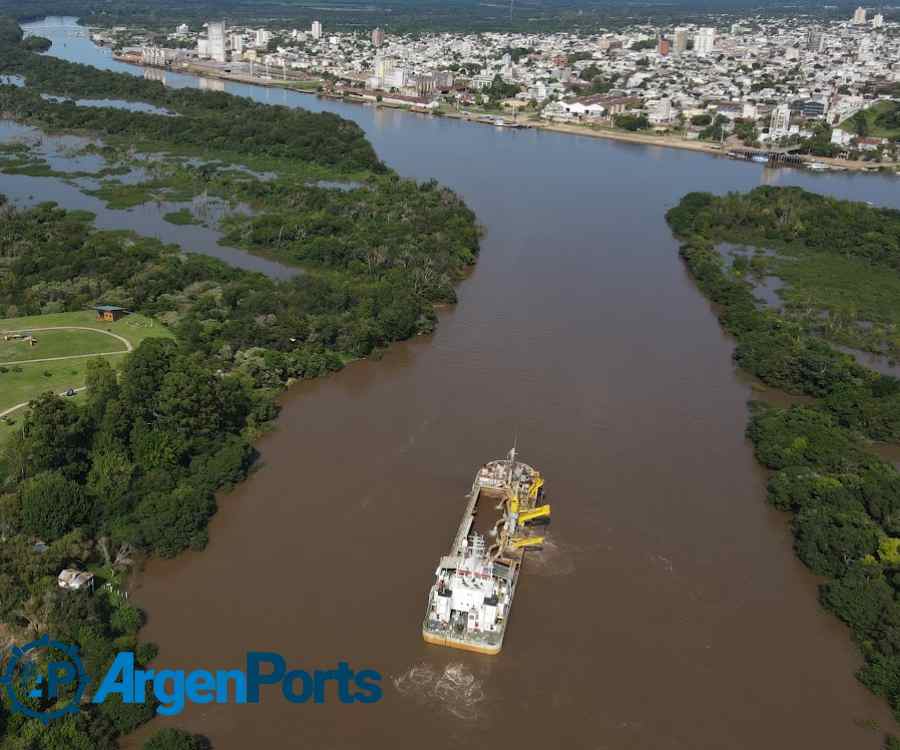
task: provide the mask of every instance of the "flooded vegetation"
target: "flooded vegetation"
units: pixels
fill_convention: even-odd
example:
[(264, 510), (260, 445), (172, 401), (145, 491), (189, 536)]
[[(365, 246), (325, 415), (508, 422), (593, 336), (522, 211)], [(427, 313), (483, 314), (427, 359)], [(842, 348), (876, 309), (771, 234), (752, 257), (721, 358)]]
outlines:
[[(102, 142), (96, 139), (70, 135), (50, 136), (35, 128), (8, 121), (0, 121), (0, 135), (4, 148), (0, 156), (0, 190), (14, 205), (25, 208), (49, 201), (68, 209), (89, 212), (95, 216), (95, 226), (105, 229), (124, 229), (180, 246), (185, 250), (213, 256), (240, 268), (262, 272), (275, 278), (287, 278), (297, 274), (298, 270), (220, 243), (224, 235), (219, 227), (228, 215), (248, 216), (252, 211), (244, 204), (229, 204), (214, 198), (210, 200), (182, 194), (183, 199), (166, 199), (166, 189), (152, 190), (145, 181), (150, 173), (139, 159), (133, 168), (104, 156)], [(177, 226), (166, 219), (168, 215), (186, 210), (192, 217), (191, 226)], [(135, 189), (141, 200), (120, 201), (126, 186)], [(104, 196), (119, 200), (103, 200)]]
[(156, 114), (164, 116), (177, 116), (177, 113), (143, 102), (136, 102), (119, 99), (70, 99), (66, 97), (42, 94), (42, 98), (49, 101), (62, 102), (70, 102), (77, 106), (87, 107), (108, 108), (117, 109), (134, 112), (141, 112), (149, 114)]

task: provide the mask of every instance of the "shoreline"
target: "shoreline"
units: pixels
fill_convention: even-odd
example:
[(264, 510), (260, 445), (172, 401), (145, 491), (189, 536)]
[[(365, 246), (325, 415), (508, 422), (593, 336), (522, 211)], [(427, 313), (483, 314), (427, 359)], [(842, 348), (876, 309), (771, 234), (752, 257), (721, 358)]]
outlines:
[[(290, 80), (265, 79), (240, 73), (221, 71), (197, 64), (187, 64), (181, 69), (163, 68), (116, 56), (116, 61), (143, 68), (197, 76), (206, 79), (227, 81), (268, 88), (276, 88), (338, 101), (408, 112), (515, 130), (541, 130), (563, 134), (603, 139), (648, 146), (678, 149), (727, 158), (729, 149), (720, 144), (671, 136), (596, 128), (588, 125), (542, 120), (531, 120), (526, 123), (495, 124), (492, 119), (496, 117), (508, 120), (509, 114), (502, 113), (427, 112), (410, 105), (380, 102), (374, 99), (370, 100), (357, 94), (336, 94), (292, 85)], [(829, 167), (821, 171), (845, 171), (900, 176), (900, 163), (877, 163), (798, 154), (803, 164), (779, 165), (801, 168), (817, 163)], [(748, 148), (741, 144), (740, 149)]]

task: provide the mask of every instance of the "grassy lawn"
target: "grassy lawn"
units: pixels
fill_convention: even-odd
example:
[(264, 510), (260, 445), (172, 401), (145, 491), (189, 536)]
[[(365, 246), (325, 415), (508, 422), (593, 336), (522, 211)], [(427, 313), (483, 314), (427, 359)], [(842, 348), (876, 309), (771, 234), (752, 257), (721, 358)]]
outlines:
[[(7, 372), (0, 372), (0, 411), (29, 400), (47, 391), (63, 392), (69, 388), (77, 388), (84, 385), (87, 363), (92, 358), (86, 357), (82, 359), (20, 365), (6, 368)], [(110, 356), (106, 358), (114, 365), (121, 360), (124, 354)], [(22, 412), (14, 412), (15, 417), (20, 417)]]
[(44, 327), (63, 326), (84, 326), (113, 332), (125, 338), (135, 347), (147, 337), (173, 337), (172, 332), (158, 322), (138, 314), (128, 315), (114, 323), (98, 321), (94, 312), (90, 310), (75, 312), (61, 313), (24, 317), (0, 319), (0, 331), (11, 330), (27, 330)]
[(121, 351), (125, 348), (121, 341), (101, 332), (74, 330), (50, 330), (48, 331), (34, 331), (34, 337), (38, 344), (32, 345), (23, 339), (7, 341), (0, 340), (0, 363), (16, 362), (89, 353), (103, 353)]
[[(4, 366), (5, 372), (0, 372), (0, 411), (30, 400), (47, 391), (59, 393), (71, 388), (78, 388), (84, 385), (87, 364), (92, 357), (86, 356), (82, 358), (43, 362), (18, 361), (12, 365)], [(0, 319), (0, 331), (34, 329), (57, 326), (84, 326), (113, 332), (125, 338), (135, 347), (148, 337), (173, 337), (172, 333), (158, 322), (137, 314), (129, 315), (114, 323), (98, 321), (93, 310), (26, 317)], [(22, 342), (0, 342), (0, 355), (19, 347), (32, 358), (40, 356), (66, 356), (120, 351), (124, 346), (115, 338), (91, 331), (35, 331), (39, 344), (33, 348)], [(10, 414), (8, 423), (0, 422), (0, 442), (21, 424), (25, 409)], [(127, 353), (115, 353), (105, 357), (114, 366), (122, 361)], [(1, 361), (14, 361), (10, 358)]]

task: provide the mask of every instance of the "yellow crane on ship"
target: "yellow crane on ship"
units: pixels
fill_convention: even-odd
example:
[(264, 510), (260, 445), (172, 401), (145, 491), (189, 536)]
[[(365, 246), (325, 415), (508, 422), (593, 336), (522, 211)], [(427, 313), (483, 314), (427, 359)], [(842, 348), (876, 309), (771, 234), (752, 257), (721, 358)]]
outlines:
[(539, 521), (545, 518), (548, 522), (551, 514), (551, 507), (548, 503), (547, 504), (525, 511), (519, 513), (517, 519), (518, 523), (522, 525)]
[(530, 547), (538, 547), (542, 546), (545, 539), (543, 536), (524, 536), (522, 537), (514, 537), (508, 540), (505, 545), (507, 549), (515, 550)]

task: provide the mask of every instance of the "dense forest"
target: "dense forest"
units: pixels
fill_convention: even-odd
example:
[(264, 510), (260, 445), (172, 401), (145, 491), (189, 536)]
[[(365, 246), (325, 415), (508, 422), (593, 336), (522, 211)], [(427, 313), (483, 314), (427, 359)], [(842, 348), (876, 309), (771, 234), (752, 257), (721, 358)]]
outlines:
[(849, 625), (866, 661), (857, 677), (874, 692), (885, 697), (900, 720), (900, 472), (865, 449), (870, 439), (900, 442), (900, 380), (863, 367), (816, 335), (815, 328), (783, 317), (778, 311), (765, 308), (755, 299), (746, 265), (729, 267), (715, 246), (725, 240), (770, 248), (780, 243), (864, 258), (888, 275), (900, 272), (900, 212), (817, 196), (796, 188), (763, 187), (741, 195), (688, 194), (666, 217), (682, 243), (681, 254), (702, 292), (717, 305), (720, 322), (736, 339), (735, 362), (769, 386), (813, 397), (811, 404), (783, 409), (753, 403), (748, 433), (758, 460), (773, 472), (767, 489), (770, 503), (792, 514), (796, 553), (813, 571), (827, 579), (820, 589), (821, 603)]
[[(395, 341), (434, 329), (434, 304), (455, 301), (454, 286), (477, 257), (479, 234), (473, 214), (455, 194), (433, 182), (405, 181), (381, 165), (359, 127), (334, 116), (263, 105), (221, 93), (169, 91), (156, 83), (36, 55), (40, 45), (23, 46), (18, 26), (0, 24), (0, 69), (25, 75), (29, 87), (0, 86), (0, 109), (29, 124), (102, 136), (118, 144), (101, 146), (104, 155), (133, 151), (138, 141), (149, 143), (156, 159), (159, 150), (202, 154), (194, 166), (180, 160), (166, 179), (191, 195), (206, 191), (251, 203), (254, 210), (228, 220), (229, 241), (304, 267), (302, 273), (282, 282), (131, 233), (96, 230), (91, 214), (66, 211), (50, 203), (19, 211), (0, 197), (0, 318), (80, 310), (102, 301), (156, 318), (175, 333), (175, 339), (146, 339), (117, 371), (100, 358), (89, 365), (85, 398), (69, 399), (48, 393), (35, 400), (0, 453), (0, 639), (23, 642), (44, 632), (78, 646), (90, 675), (100, 674), (118, 650), (135, 650), (139, 664), (152, 662), (157, 648), (137, 639), (145, 615), (120, 593), (132, 566), (143, 557), (203, 548), (217, 490), (240, 481), (254, 465), (253, 440), (276, 415), (275, 394), (293, 379), (322, 376)], [(44, 726), (11, 711), (5, 696), (0, 699), (0, 750), (113, 750), (121, 737), (154, 715), (154, 705), (125, 706), (113, 700)], [(176, 113), (175, 118), (107, 108), (93, 109), (41, 98), (39, 93), (147, 101)], [(205, 740), (168, 728), (146, 741), (145, 750), (201, 750)], [(98, 585), (94, 593), (61, 591), (55, 578), (63, 567), (94, 571)], [(127, 186), (112, 181), (102, 192), (113, 200), (145, 200), (159, 186), (156, 182)], [(238, 158), (277, 166), (280, 172), (261, 177), (234, 169)], [(357, 180), (345, 190), (309, 184), (309, 176)], [(33, 698), (35, 707), (48, 708), (47, 698)]]

